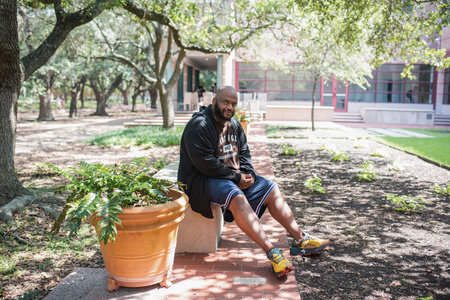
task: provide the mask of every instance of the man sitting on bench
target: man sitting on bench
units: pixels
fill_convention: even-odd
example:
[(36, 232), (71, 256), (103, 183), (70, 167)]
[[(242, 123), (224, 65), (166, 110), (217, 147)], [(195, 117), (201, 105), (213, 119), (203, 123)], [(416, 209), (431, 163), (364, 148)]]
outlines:
[(276, 276), (281, 277), (294, 269), (281, 250), (274, 247), (267, 237), (259, 220), (267, 207), (274, 219), (280, 223), (292, 236), (295, 240), (290, 249), (291, 255), (308, 255), (320, 252), (330, 244), (330, 240), (322, 240), (302, 232), (295, 221), (292, 211), (284, 200), (276, 184), (266, 178), (256, 175), (254, 171), (246, 138), (242, 128), (237, 120), (233, 118), (237, 104), (237, 94), (234, 88), (230, 86), (222, 86), (217, 91), (210, 106), (201, 108), (199, 112), (195, 113), (186, 126), (181, 139), (180, 154), (180, 162), (178, 172), (178, 180), (186, 185), (185, 191), (188, 196), (192, 210), (197, 212), (208, 218), (213, 218), (210, 206), (211, 202), (221, 206), (224, 212), (224, 220), (230, 222), (234, 219), (239, 228), (261, 247), (266, 253), (271, 263)]

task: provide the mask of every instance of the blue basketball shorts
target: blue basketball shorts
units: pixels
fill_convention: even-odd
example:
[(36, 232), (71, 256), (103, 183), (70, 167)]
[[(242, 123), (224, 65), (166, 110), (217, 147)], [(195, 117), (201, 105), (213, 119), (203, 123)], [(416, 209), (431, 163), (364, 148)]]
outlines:
[(255, 183), (249, 188), (245, 190), (241, 190), (234, 182), (225, 179), (211, 178), (209, 180), (211, 202), (220, 206), (224, 213), (224, 217), (225, 221), (230, 222), (234, 220), (234, 218), (228, 208), (231, 200), (239, 194), (241, 194), (245, 196), (253, 210), (259, 218), (261, 218), (267, 207), (264, 203), (270, 193), (274, 188), (276, 184), (273, 182), (261, 176), (256, 175)]

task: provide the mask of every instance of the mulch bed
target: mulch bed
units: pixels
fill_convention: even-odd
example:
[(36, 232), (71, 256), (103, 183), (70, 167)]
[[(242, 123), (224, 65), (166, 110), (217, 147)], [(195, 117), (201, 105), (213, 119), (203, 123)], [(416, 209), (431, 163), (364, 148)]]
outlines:
[[(308, 233), (330, 239), (332, 244), (322, 255), (303, 258), (299, 257), (292, 258), (296, 269), (296, 277), (302, 299), (435, 299), (450, 299), (449, 212), (450, 205), (448, 196), (436, 194), (430, 186), (450, 180), (447, 171), (419, 159), (375, 142), (359, 139), (339, 139), (317, 140), (315, 146), (313, 140), (290, 140), (301, 153), (296, 155), (285, 155), (281, 146), (286, 140), (272, 140), (270, 145), (272, 162), (277, 182), (286, 200), (292, 208), (299, 225)], [(421, 213), (409, 213), (394, 211), (385, 193), (401, 195), (419, 196), (430, 202)], [(378, 179), (372, 182), (360, 182), (357, 178), (362, 162), (373, 160)], [(303, 183), (313, 173), (318, 174), (327, 193), (322, 194), (306, 189)], [(342, 162), (331, 162), (332, 155), (328, 150), (318, 147), (324, 144), (349, 154), (350, 160)], [(369, 156), (374, 149), (385, 154), (380, 156)]]

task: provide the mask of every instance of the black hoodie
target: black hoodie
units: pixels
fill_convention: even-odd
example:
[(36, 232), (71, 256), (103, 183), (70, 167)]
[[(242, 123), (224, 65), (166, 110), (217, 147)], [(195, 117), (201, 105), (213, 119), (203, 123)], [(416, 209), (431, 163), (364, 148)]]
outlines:
[[(187, 124), (182, 135), (180, 147), (180, 161), (178, 171), (178, 181), (186, 184), (185, 191), (189, 198), (189, 202), (193, 211), (197, 212), (208, 218), (214, 218), (210, 206), (209, 177), (227, 179), (239, 184), (242, 175), (223, 165), (221, 161), (215, 156), (219, 142), (219, 133), (211, 110), (213, 106), (201, 107), (199, 112), (195, 113)], [(238, 138), (240, 169), (241, 173), (251, 174), (255, 178), (256, 176), (254, 171), (246, 138), (243, 129), (237, 120), (233, 117), (230, 121), (233, 128)]]

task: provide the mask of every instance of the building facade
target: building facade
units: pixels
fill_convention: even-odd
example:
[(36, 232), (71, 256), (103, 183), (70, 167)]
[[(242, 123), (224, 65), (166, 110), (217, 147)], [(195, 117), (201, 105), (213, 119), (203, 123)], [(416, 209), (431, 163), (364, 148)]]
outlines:
[[(445, 70), (437, 70), (432, 66), (421, 63), (415, 64), (412, 72), (416, 79), (402, 78), (401, 74), (405, 64), (397, 63), (387, 63), (372, 71), (372, 76), (367, 78), (370, 86), (365, 89), (348, 82), (343, 82), (334, 78), (330, 80), (321, 80), (316, 84), (315, 100), (315, 106), (331, 109), (336, 114), (360, 115), (359, 121), (370, 123), (395, 123), (433, 125), (450, 125), (450, 68)], [(257, 102), (264, 98), (264, 106), (259, 105), (259, 110), (265, 112), (273, 107), (284, 107), (289, 108), (296, 107), (310, 107), (314, 85), (313, 77), (306, 72), (300, 70), (294, 74), (286, 74), (276, 70), (261, 68), (257, 62), (245, 62), (237, 60), (233, 54), (211, 54), (189, 53), (185, 60), (184, 70), (179, 82), (177, 94), (177, 106), (183, 108), (180, 103), (186, 102), (186, 96), (191, 97), (190, 93), (194, 92), (198, 84), (198, 74), (203, 70), (217, 70), (217, 86), (226, 84), (234, 86), (239, 93), (241, 99), (252, 99)], [(446, 27), (444, 31), (439, 47), (445, 49), (450, 57), (450, 27)], [(278, 115), (278, 119), (286, 119), (282, 115)]]

